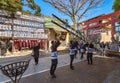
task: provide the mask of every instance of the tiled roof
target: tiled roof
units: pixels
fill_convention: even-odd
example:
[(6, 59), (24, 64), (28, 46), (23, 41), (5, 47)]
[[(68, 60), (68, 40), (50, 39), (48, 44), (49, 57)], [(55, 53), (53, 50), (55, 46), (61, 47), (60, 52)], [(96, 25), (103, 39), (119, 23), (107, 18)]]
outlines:
[(52, 17), (44, 17), (45, 24), (45, 28), (49, 28), (50, 29), (51, 28), (55, 30), (56, 31), (60, 31), (67, 32), (67, 31), (58, 26), (51, 22), (51, 20), (53, 20), (64, 26), (63, 24), (59, 22), (55, 19)]

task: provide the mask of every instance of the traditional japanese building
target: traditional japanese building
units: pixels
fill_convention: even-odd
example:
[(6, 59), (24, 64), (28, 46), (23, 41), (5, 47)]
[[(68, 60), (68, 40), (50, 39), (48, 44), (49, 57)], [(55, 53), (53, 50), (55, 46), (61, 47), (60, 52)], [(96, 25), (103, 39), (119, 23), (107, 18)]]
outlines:
[(62, 50), (67, 48), (69, 41), (69, 36), (67, 31), (56, 25), (51, 22), (53, 20), (57, 21), (60, 25), (63, 25), (61, 22), (52, 17), (46, 16), (44, 17), (45, 25), (45, 29), (49, 30), (48, 31), (48, 48), (50, 48), (51, 44), (50, 42), (53, 40), (57, 39), (58, 37), (62, 43), (61, 44), (58, 48), (58, 50)]

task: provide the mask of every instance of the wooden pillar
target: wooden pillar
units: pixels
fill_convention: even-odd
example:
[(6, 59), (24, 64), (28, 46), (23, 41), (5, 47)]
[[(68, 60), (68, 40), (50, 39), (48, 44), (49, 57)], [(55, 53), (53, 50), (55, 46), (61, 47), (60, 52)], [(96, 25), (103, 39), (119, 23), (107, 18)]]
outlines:
[(86, 30), (86, 36), (88, 39), (88, 27)]
[(116, 33), (115, 21), (113, 17), (112, 18), (112, 36), (113, 38)]

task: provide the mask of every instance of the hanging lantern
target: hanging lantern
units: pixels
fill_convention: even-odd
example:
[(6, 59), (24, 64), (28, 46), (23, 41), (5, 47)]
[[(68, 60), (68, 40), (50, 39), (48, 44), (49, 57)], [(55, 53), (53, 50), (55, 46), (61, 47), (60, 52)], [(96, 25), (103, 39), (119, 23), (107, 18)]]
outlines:
[(105, 26), (106, 29), (111, 29), (113, 27), (110, 25)]

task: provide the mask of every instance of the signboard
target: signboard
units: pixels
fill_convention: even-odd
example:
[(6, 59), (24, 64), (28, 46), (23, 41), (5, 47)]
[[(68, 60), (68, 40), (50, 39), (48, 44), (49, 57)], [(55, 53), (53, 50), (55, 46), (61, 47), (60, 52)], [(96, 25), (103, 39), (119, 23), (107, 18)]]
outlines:
[(94, 29), (93, 34), (97, 34), (106, 32), (106, 30), (104, 29), (97, 29), (99, 30), (95, 30)]
[[(30, 16), (26, 15), (22, 15), (19, 17), (24, 19), (14, 19), (13, 21), (14, 27), (13, 25), (14, 33), (14, 37), (17, 38), (30, 38), (47, 39), (47, 34), (44, 33), (44, 18), (42, 17)], [(0, 37), (12, 37), (12, 27), (11, 29), (12, 20), (11, 18), (1, 17), (0, 18)]]
[(39, 17), (30, 15), (21, 15), (20, 18), (32, 20), (43, 22), (44, 22), (44, 18), (43, 17)]

